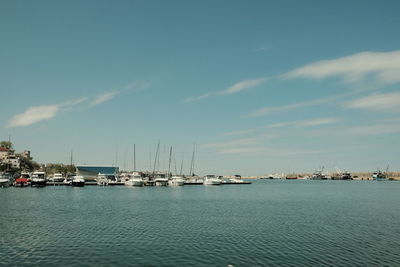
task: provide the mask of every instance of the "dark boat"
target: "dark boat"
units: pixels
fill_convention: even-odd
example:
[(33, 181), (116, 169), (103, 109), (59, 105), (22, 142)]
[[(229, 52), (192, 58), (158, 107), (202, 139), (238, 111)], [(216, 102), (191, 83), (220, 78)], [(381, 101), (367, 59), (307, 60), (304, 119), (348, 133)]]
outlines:
[(85, 181), (83, 177), (81, 176), (74, 176), (72, 180), (71, 185), (75, 187), (83, 187), (85, 185)]
[(32, 174), (31, 181), (31, 186), (34, 187), (42, 187), (46, 186), (47, 183), (45, 175), (45, 172), (35, 172)]

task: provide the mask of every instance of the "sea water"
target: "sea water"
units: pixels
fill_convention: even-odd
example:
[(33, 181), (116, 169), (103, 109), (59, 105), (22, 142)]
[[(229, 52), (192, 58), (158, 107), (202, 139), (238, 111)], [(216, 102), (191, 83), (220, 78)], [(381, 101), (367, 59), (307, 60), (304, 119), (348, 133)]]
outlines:
[(149, 266), (269, 266), (273, 265), (296, 266), (329, 265), (334, 266), (377, 265), (400, 266), (400, 182), (346, 181), (256, 180), (250, 185), (159, 187), (87, 186), (80, 188), (61, 186), (48, 186), (44, 188), (0, 188), (0, 265), (58, 265), (95, 266), (114, 265)]

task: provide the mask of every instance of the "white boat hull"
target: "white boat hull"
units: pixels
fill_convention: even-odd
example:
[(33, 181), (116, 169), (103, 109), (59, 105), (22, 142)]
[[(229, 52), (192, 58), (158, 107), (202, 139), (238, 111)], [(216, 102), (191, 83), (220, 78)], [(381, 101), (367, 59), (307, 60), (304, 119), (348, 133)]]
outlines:
[(183, 180), (170, 180), (169, 183), (170, 186), (183, 186), (185, 183), (185, 181)]
[(125, 182), (125, 185), (129, 186), (133, 186), (140, 187), (144, 185), (144, 181), (142, 180), (129, 180)]
[(204, 180), (204, 185), (221, 185), (221, 181), (217, 180), (206, 180), (205, 182)]

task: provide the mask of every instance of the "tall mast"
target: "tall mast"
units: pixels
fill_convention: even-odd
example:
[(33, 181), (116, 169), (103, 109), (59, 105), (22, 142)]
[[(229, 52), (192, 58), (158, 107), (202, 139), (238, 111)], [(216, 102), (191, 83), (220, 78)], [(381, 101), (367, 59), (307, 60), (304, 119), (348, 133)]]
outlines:
[(134, 165), (134, 171), (136, 171), (136, 156), (135, 143), (134, 145), (134, 163), (133, 161)]
[(184, 157), (184, 153), (183, 151), (182, 158), (180, 171), (180, 175), (183, 175), (183, 165)]
[(191, 160), (190, 173), (191, 176), (194, 176), (194, 165), (195, 149), (195, 144), (194, 142), (193, 149), (192, 158)]
[(170, 176), (171, 163), (172, 149), (172, 145), (170, 148), (169, 159), (168, 172), (168, 176)]
[(153, 175), (155, 174), (156, 166), (159, 153), (160, 141), (158, 141), (158, 143), (155, 157), (153, 171)]

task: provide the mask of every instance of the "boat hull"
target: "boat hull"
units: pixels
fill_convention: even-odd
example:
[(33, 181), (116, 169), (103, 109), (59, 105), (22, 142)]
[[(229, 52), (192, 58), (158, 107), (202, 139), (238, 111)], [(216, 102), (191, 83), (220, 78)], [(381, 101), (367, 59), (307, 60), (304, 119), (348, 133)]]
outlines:
[(85, 182), (83, 181), (72, 181), (71, 185), (74, 187), (83, 187), (85, 184)]
[(221, 181), (213, 180), (206, 180), (205, 182), (204, 180), (204, 185), (214, 185), (212, 186), (217, 185), (221, 185)]
[(32, 181), (31, 179), (31, 187), (45, 187), (47, 184), (46, 180), (41, 180), (43, 179), (37, 180), (33, 179)]
[(182, 179), (182, 181), (175, 181), (171, 180), (173, 181), (169, 181), (169, 185), (174, 186), (181, 186), (185, 185), (185, 183)]
[(0, 187), (9, 187), (10, 185), (10, 181), (8, 180), (1, 180), (0, 183)]

